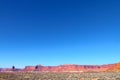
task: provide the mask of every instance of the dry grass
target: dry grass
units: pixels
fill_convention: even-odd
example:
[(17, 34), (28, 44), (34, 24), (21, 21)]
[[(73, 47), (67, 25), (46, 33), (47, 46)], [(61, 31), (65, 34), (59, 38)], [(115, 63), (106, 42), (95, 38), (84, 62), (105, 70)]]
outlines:
[(96, 72), (92, 73), (94, 72), (84, 73), (56, 73), (42, 72), (15, 72), (13, 73), (0, 73), (0, 80), (120, 80), (120, 72), (104, 72), (96, 73), (98, 72), (94, 73)]

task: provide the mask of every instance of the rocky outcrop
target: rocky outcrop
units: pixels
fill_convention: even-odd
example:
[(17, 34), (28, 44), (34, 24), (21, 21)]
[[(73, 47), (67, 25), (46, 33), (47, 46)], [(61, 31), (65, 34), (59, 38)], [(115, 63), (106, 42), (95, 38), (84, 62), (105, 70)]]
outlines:
[(108, 71), (120, 71), (120, 62), (116, 64), (112, 67), (108, 68), (107, 72)]
[(1, 68), (0, 71), (33, 71), (48, 72), (94, 72), (109, 71), (120, 71), (120, 63), (115, 63), (117, 64), (113, 64), (101, 65), (82, 65), (68, 64), (56, 66), (44, 66), (40, 65), (32, 66), (27, 66), (23, 69), (15, 69), (17, 68), (13, 69), (13, 67), (11, 68)]
[(108, 69), (113, 67), (115, 64), (101, 65), (76, 65), (72, 64), (71, 66), (71, 64), (67, 64), (67, 65), (51, 66), (44, 66), (40, 65), (34, 66), (26, 66), (24, 70), (27, 71), (35, 71), (48, 72), (88, 72), (99, 71), (97, 72), (101, 71), (105, 71), (108, 70)]
[(26, 66), (24, 69), (24, 71), (34, 71), (35, 70), (35, 66)]

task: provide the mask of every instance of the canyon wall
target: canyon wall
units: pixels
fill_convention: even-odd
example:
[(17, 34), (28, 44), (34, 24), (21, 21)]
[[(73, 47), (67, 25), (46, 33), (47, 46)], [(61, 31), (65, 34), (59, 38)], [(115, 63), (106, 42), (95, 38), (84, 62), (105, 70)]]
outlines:
[(117, 64), (113, 64), (101, 65), (80, 65), (68, 64), (56, 66), (44, 66), (40, 65), (32, 66), (27, 66), (23, 69), (19, 69), (15, 68), (16, 69), (10, 68), (0, 68), (0, 71), (32, 71), (47, 72), (94, 72), (109, 71), (120, 71), (120, 63), (115, 63)]
[(100, 65), (74, 65), (68, 64), (66, 65), (52, 66), (44, 66), (40, 65), (32, 66), (26, 66), (24, 70), (25, 71), (35, 71), (48, 72), (88, 72), (99, 71), (97, 72), (102, 71), (106, 71), (110, 68), (114, 67), (116, 65), (114, 64), (102, 65), (98, 66)]
[(114, 65), (114, 66), (109, 68), (107, 71), (120, 71), (120, 62)]

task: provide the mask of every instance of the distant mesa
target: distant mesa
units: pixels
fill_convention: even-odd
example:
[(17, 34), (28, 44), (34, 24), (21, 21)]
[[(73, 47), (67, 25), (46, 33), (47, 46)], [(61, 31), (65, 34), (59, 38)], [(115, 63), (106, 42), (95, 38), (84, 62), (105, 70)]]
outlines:
[(29, 71), (33, 71), (46, 72), (95, 72), (110, 71), (120, 71), (120, 63), (115, 63), (117, 64), (113, 64), (101, 65), (82, 65), (68, 64), (56, 66), (44, 66), (40, 65), (32, 66), (25, 66), (25, 68), (23, 69), (18, 69), (14, 67), (16, 66), (12, 66), (12, 68), (0, 68), (1, 73), (2, 72), (9, 71), (27, 71), (25, 72)]
[(26, 66), (24, 69), (24, 71), (31, 71), (35, 70), (35, 66)]

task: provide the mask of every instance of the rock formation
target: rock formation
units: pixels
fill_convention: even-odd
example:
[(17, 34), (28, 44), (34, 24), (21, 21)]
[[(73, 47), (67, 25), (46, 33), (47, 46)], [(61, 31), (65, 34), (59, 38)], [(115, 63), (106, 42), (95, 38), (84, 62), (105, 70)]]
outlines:
[(114, 64), (102, 65), (98, 66), (100, 65), (75, 65), (71, 64), (73, 65), (70, 64), (69, 65), (65, 65), (53, 66), (44, 66), (40, 65), (34, 66), (26, 66), (24, 70), (27, 71), (35, 71), (48, 72), (90, 72), (97, 71), (97, 72), (101, 71), (105, 71), (109, 69), (110, 68), (114, 67), (116, 65)]
[(112, 67), (108, 68), (107, 72), (108, 71), (120, 71), (120, 62), (116, 64)]
[(24, 69), (24, 71), (34, 71), (35, 70), (35, 66), (26, 66)]
[(44, 66), (40, 65), (32, 66), (27, 66), (23, 69), (18, 69), (16, 68), (13, 70), (13, 68), (1, 68), (0, 71), (34, 71), (45, 72), (94, 72), (109, 71), (120, 71), (120, 63), (115, 63), (117, 64), (113, 64), (101, 65), (82, 65), (68, 64), (56, 66)]

